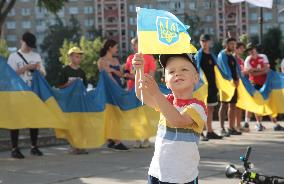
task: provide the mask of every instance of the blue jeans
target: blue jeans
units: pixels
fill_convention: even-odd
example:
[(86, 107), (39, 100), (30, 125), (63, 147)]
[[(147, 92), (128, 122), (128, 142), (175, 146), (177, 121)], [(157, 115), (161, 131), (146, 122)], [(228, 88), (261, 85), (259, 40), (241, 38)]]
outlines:
[[(148, 175), (148, 184), (175, 184), (173, 183), (164, 182), (158, 181), (160, 180), (152, 176)], [(195, 179), (195, 180), (184, 184), (198, 184), (198, 178)]]

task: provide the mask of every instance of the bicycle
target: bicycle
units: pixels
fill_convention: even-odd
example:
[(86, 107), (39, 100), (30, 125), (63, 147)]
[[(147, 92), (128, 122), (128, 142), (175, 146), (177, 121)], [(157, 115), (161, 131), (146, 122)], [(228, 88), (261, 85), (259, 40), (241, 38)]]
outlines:
[(273, 176), (267, 176), (251, 171), (252, 165), (252, 164), (253, 163), (249, 162), (249, 158), (251, 151), (252, 148), (248, 146), (245, 155), (246, 156), (240, 156), (240, 160), (243, 162), (244, 170), (243, 172), (238, 169), (233, 165), (231, 164), (226, 167), (225, 173), (227, 178), (236, 178), (240, 179), (240, 184), (284, 184), (284, 179), (283, 177)]

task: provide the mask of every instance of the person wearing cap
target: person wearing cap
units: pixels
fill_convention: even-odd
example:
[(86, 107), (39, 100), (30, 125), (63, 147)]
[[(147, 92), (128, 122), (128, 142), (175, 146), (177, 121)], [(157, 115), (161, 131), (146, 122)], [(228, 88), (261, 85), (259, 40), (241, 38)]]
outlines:
[(207, 135), (205, 136), (201, 135), (201, 141), (207, 141), (210, 139), (222, 139), (222, 136), (217, 135), (213, 130), (212, 125), (213, 115), (214, 109), (218, 104), (218, 96), (217, 98), (218, 90), (216, 84), (215, 73), (214, 68), (216, 65), (216, 58), (214, 54), (210, 52), (211, 40), (210, 36), (206, 34), (202, 34), (200, 37), (200, 41), (201, 49), (196, 53), (195, 58), (200, 75), (202, 75), (201, 70), (205, 75), (206, 79), (208, 83), (208, 93), (207, 100), (208, 116), (206, 126), (207, 131)]
[[(80, 68), (80, 64), (81, 64), (84, 52), (79, 48), (77, 47), (73, 47), (69, 49), (67, 54), (69, 59), (69, 64), (63, 67), (63, 68), (59, 74), (59, 83), (58, 87), (61, 88), (65, 88), (71, 85), (73, 82), (77, 80), (81, 80), (86, 88), (87, 86), (87, 80), (85, 72)], [(83, 154), (88, 154), (88, 153), (85, 149), (81, 149), (73, 147), (72, 147), (70, 151), (71, 154), (78, 154), (76, 155)]]
[[(32, 76), (33, 71), (38, 69), (41, 73), (41, 74), (45, 75), (45, 69), (41, 57), (38, 53), (33, 51), (34, 48), (36, 48), (36, 38), (33, 34), (29, 32), (25, 32), (22, 36), (20, 49), (16, 52), (11, 54), (8, 59), (7, 63), (11, 66), (11, 68), (15, 70), (18, 75), (27, 83), (27, 85), (31, 86)], [(11, 130), (10, 133), (12, 145), (12, 149), (11, 156), (13, 158), (21, 159), (25, 158), (18, 147), (19, 131), (20, 130)], [(30, 129), (31, 143), (31, 148), (30, 152), (32, 155), (41, 156), (43, 155), (41, 151), (39, 150), (37, 146), (38, 134), (38, 129)]]
[[(247, 70), (249, 75), (249, 79), (253, 85), (257, 90), (261, 89), (266, 80), (267, 76), (267, 72), (268, 73), (270, 69), (269, 62), (267, 56), (263, 54), (259, 54), (257, 51), (257, 47), (251, 43), (248, 43), (246, 51), (248, 54), (247, 58), (245, 60), (245, 70)], [(262, 119), (260, 115), (255, 114), (256, 122), (256, 129), (257, 131), (261, 131), (265, 129), (266, 128), (262, 125), (261, 120)], [(270, 117), (271, 121), (276, 125), (273, 127), (274, 131), (284, 131), (284, 127), (282, 127), (278, 122), (277, 124), (277, 119), (271, 116)], [(245, 126), (249, 127), (248, 120), (245, 122)]]
[(231, 135), (240, 135), (243, 133), (235, 129), (236, 111), (237, 95), (237, 89), (239, 82), (239, 76), (237, 68), (238, 68), (238, 64), (236, 59), (233, 55), (236, 45), (236, 39), (231, 37), (224, 40), (224, 45), (225, 49), (221, 51), (218, 55), (217, 63), (221, 70), (223, 74), (224, 75), (228, 78), (233, 80), (235, 87), (234, 93), (232, 97), (229, 101), (224, 101), (224, 99), (221, 99), (221, 104), (219, 110), (219, 119), (223, 134), (227, 133), (224, 126), (225, 120), (225, 115), (227, 111), (228, 122), (229, 122), (228, 134)]
[(138, 99), (142, 100), (141, 94), (143, 94), (143, 102), (147, 105), (160, 112), (160, 119), (157, 132), (154, 155), (151, 162), (148, 173), (148, 184), (173, 183), (182, 183), (191, 184), (198, 183), (198, 167), (200, 158), (198, 148), (199, 138), (203, 130), (204, 125), (207, 120), (207, 109), (203, 102), (193, 98), (193, 91), (195, 86), (199, 80), (199, 75), (195, 64), (191, 56), (187, 54), (162, 54), (159, 58), (161, 64), (165, 71), (165, 78), (166, 86), (173, 92), (167, 95), (163, 95), (153, 77), (148, 74), (144, 74), (141, 79), (138, 70), (143, 70), (145, 61), (142, 54), (135, 54), (132, 62), (133, 66), (136, 71), (135, 76), (135, 83), (136, 95)]
[[(129, 91), (133, 89), (135, 84), (135, 78), (134, 71), (132, 65), (132, 59), (134, 58), (134, 54), (130, 54), (132, 55), (129, 55), (126, 61), (125, 68), (125, 76), (127, 79), (127, 90), (129, 90)], [(144, 73), (150, 74), (153, 77), (155, 77), (156, 66), (156, 62), (153, 56), (149, 54), (143, 54), (144, 60), (145, 60), (144, 69)], [(134, 148), (143, 148), (150, 147), (151, 145), (149, 140), (147, 139), (142, 141), (138, 140), (135, 143)], [(137, 53), (138, 51), (138, 38), (136, 37), (131, 40), (132, 50), (133, 48), (134, 53)]]
[(68, 86), (77, 79), (82, 80), (82, 81), (86, 88), (87, 86), (87, 80), (85, 72), (80, 68), (80, 63), (81, 65), (83, 55), (83, 51), (79, 48), (77, 47), (74, 47), (70, 48), (67, 54), (69, 58), (69, 64), (65, 66), (64, 67), (61, 71), (59, 75), (59, 88), (63, 88)]

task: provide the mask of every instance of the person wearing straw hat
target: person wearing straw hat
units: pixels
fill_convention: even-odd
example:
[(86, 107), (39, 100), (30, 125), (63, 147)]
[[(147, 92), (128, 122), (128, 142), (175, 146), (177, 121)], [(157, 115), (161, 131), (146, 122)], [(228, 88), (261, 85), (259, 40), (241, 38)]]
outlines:
[[(78, 80), (82, 80), (83, 83), (86, 88), (87, 86), (87, 81), (85, 72), (80, 68), (81, 60), (82, 62), (83, 53), (84, 53), (80, 48), (76, 47), (71, 47), (67, 53), (69, 58), (70, 63), (63, 68), (59, 75), (59, 88), (65, 88), (71, 85), (74, 81)], [(88, 153), (85, 149), (81, 149), (73, 147), (72, 147), (70, 151), (71, 154), (88, 154)]]

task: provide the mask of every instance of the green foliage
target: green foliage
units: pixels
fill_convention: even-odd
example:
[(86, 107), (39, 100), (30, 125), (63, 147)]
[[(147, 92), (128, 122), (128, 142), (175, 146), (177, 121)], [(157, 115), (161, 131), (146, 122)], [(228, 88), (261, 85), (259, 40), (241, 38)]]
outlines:
[(212, 49), (212, 51), (215, 55), (219, 55), (217, 54), (223, 49), (223, 45), (221, 40), (216, 41), (218, 40), (214, 41)]
[(196, 14), (194, 15), (189, 16), (187, 13), (185, 13), (184, 18), (184, 22), (185, 24), (190, 26), (189, 31), (189, 33), (191, 37), (191, 43), (194, 43), (192, 44), (197, 45), (199, 41), (200, 32), (200, 28), (202, 25), (201, 18), (197, 15)]
[(281, 45), (282, 33), (280, 29), (281, 28), (275, 27), (277, 28), (271, 28), (264, 34), (262, 43), (262, 47), (263, 51), (267, 56), (269, 59), (271, 68), (274, 69), (275, 69), (276, 61), (281, 58)]
[(242, 34), (239, 39), (240, 39), (240, 41), (246, 45), (249, 43), (249, 38), (247, 34)]
[(38, 5), (39, 7), (43, 7), (45, 8), (49, 11), (53, 13), (57, 13), (62, 8), (67, 1), (68, 3), (68, 0), (58, 0), (54, 1), (48, 0), (38, 0), (37, 3), (38, 1)]
[(9, 54), (8, 47), (5, 40), (1, 39), (0, 40), (0, 56), (5, 57), (3, 58), (8, 58)]
[(59, 50), (62, 46), (65, 39), (69, 40), (73, 42), (78, 43), (80, 39), (81, 35), (80, 30), (80, 25), (78, 21), (72, 16), (70, 19), (70, 24), (64, 26), (62, 22), (58, 17), (56, 20), (56, 24), (50, 26), (40, 47), (41, 49), (47, 57), (45, 57), (46, 68), (47, 74), (46, 78), (48, 82), (52, 85), (56, 85), (58, 81), (58, 75), (62, 67), (62, 65), (59, 61), (60, 54)]
[(99, 52), (102, 46), (102, 42), (100, 37), (97, 37), (94, 41), (88, 40), (84, 37), (83, 36), (80, 40), (79, 44), (75, 42), (64, 40), (64, 44), (63, 45), (60, 49), (60, 62), (66, 65), (69, 63), (69, 59), (67, 55), (69, 49), (75, 46), (80, 47), (84, 52), (83, 58), (82, 62), (80, 66), (86, 73), (88, 79), (91, 83), (96, 84), (98, 77), (99, 73), (97, 65), (97, 61), (99, 58)]

